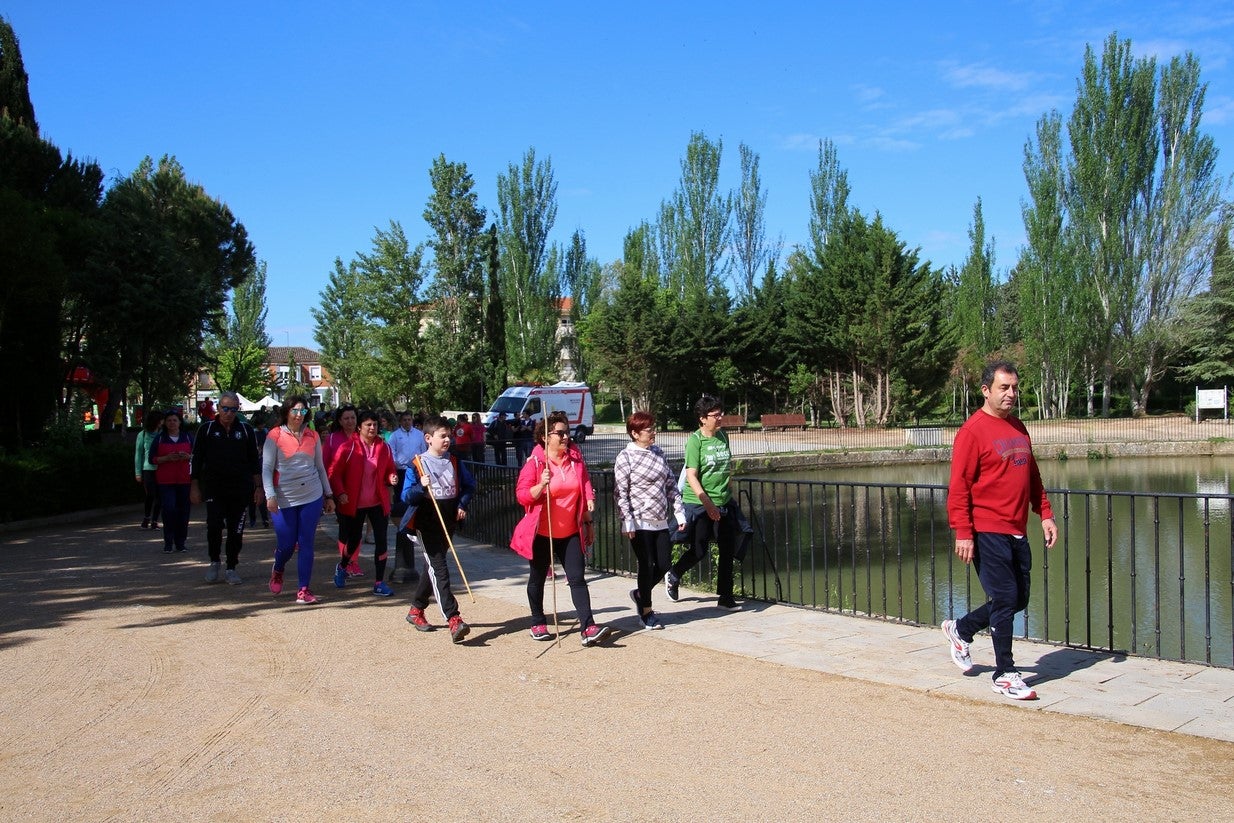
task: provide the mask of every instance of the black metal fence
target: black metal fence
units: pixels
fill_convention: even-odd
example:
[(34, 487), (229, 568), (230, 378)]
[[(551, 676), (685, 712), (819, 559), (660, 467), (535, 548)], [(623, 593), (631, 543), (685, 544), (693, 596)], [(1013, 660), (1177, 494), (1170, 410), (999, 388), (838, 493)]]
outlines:
[[(1234, 668), (1234, 525), (1230, 495), (1050, 490), (1060, 534), (1055, 548), (1045, 551), (1034, 516), (1029, 525), (1035, 563), (1029, 607), (1015, 619), (1018, 636), (1066, 645)], [(954, 537), (947, 524), (945, 486), (739, 479), (737, 496), (755, 531), (752, 548), (737, 570), (738, 593), (745, 597), (907, 623), (935, 625), (985, 600), (974, 570), (954, 557)], [(515, 467), (478, 466), (479, 489), (467, 524), (470, 536), (505, 547), (522, 512), (514, 496)], [(628, 542), (622, 537), (612, 501), (612, 471), (591, 472), (597, 495), (595, 569), (631, 575), (637, 566)], [(694, 587), (713, 589), (714, 558), (706, 558), (686, 581)]]

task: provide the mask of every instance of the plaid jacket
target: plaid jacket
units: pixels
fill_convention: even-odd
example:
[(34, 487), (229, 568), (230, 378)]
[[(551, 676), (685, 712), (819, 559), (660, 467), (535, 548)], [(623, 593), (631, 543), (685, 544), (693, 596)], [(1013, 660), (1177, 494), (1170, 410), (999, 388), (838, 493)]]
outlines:
[(623, 532), (664, 530), (669, 528), (670, 506), (672, 515), (680, 525), (686, 523), (681, 493), (677, 485), (677, 481), (661, 449), (654, 445), (645, 450), (631, 443), (617, 455), (614, 464), (616, 502)]

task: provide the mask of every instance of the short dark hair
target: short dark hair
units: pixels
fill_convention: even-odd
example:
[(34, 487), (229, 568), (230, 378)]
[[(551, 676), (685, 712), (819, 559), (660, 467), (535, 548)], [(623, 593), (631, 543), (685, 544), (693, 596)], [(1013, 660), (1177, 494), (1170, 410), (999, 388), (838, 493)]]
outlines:
[(160, 427), (164, 416), (163, 412), (159, 410), (152, 410), (146, 414), (143, 423), (143, 428), (148, 432), (153, 432)]
[(700, 420), (715, 411), (723, 411), (723, 403), (715, 396), (704, 394), (700, 398), (695, 404), (694, 408), (696, 417)]
[(987, 364), (984, 369), (981, 376), (981, 387), (992, 387), (996, 372), (1001, 372), (999, 371), (1018, 377), (1018, 370), (1014, 363), (1006, 360), (996, 360)]
[(626, 426), (627, 433), (632, 439), (636, 433), (655, 426), (655, 417), (651, 413), (644, 411), (636, 411), (627, 419)]
[(433, 434), (440, 429), (445, 429), (449, 431), (453, 428), (445, 417), (438, 416), (433, 416), (424, 421), (422, 431), (426, 437)]
[(376, 421), (380, 426), (382, 421), (380, 416), (376, 411), (370, 410), (363, 410), (358, 413), (357, 418), (357, 427), (364, 422), (371, 420)]

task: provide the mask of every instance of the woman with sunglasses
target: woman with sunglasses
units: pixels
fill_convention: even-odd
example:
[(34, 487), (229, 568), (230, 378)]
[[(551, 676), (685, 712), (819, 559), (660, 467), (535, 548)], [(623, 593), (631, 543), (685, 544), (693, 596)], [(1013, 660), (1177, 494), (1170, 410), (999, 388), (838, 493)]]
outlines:
[(641, 625), (648, 629), (663, 629), (664, 625), (652, 608), (651, 591), (671, 566), (670, 524), (674, 521), (678, 531), (684, 530), (686, 518), (677, 479), (661, 449), (654, 444), (656, 434), (655, 419), (649, 412), (639, 411), (629, 417), (626, 426), (631, 441), (616, 457), (614, 463), (615, 495), (622, 533), (630, 542), (638, 563), (637, 588), (629, 592)]
[(520, 472), (516, 486), (517, 499), (527, 512), (516, 529), (511, 547), (531, 562), (527, 591), (532, 618), (531, 637), (539, 641), (552, 640), (543, 609), (544, 588), (551, 560), (558, 560), (564, 568), (577, 618), (582, 629), (582, 645), (594, 646), (608, 635), (610, 628), (596, 624), (593, 617), (588, 587), (584, 576), (585, 552), (592, 543), (592, 514), (594, 510), (594, 491), (580, 450), (570, 442), (568, 416), (557, 410), (538, 422), (535, 429), (536, 445)]
[(722, 429), (723, 406), (716, 397), (704, 394), (694, 406), (700, 427), (687, 438), (685, 453), (686, 486), (683, 495), (688, 526), (691, 530), (691, 545), (665, 575), (666, 593), (670, 600), (677, 601), (681, 577), (708, 555), (713, 538), (718, 545), (719, 556), (716, 571), (717, 607), (734, 612), (741, 608), (734, 597), (734, 561), (743, 518), (731, 491), (731, 452), (727, 435)]
[(269, 586), (272, 594), (282, 593), (284, 567), (298, 547), (298, 581), (297, 604), (313, 604), (319, 601), (309, 588), (313, 569), (315, 532), (322, 513), (333, 513), (334, 501), (323, 459), (320, 437), (307, 425), (309, 409), (303, 396), (291, 395), (285, 399), (281, 407), (282, 424), (270, 432), (263, 448), (262, 476), (264, 489), (277, 541), (273, 568)]

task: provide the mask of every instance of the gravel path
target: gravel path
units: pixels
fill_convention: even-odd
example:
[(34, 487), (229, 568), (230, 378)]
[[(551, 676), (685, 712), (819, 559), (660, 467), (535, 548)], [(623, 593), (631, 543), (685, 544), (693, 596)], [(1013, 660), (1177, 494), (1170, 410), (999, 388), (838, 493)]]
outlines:
[[(603, 648), (583, 649), (572, 631), (559, 646), (531, 642), (524, 609), (490, 597), (462, 605), (474, 634), (460, 647), (443, 631), (417, 634), (404, 621), (407, 587), (388, 600), (373, 598), (362, 585), (338, 591), (326, 580), (327, 551), (319, 551), (320, 607), (297, 607), (291, 594), (273, 598), (264, 588), (272, 537), (263, 530), (249, 533), (238, 587), (202, 583), (202, 526), (194, 522), (190, 555), (161, 555), (159, 538), (115, 520), (3, 536), (7, 561), (0, 575), (0, 697), (6, 707), (0, 727), (0, 818), (11, 820), (424, 820), (895, 820), (1026, 819), (1171, 820), (1230, 819), (1229, 787), (1234, 781), (1234, 744), (925, 694), (768, 664), (670, 642), (660, 633), (623, 634)], [(626, 609), (628, 604), (596, 603), (600, 609)]]

